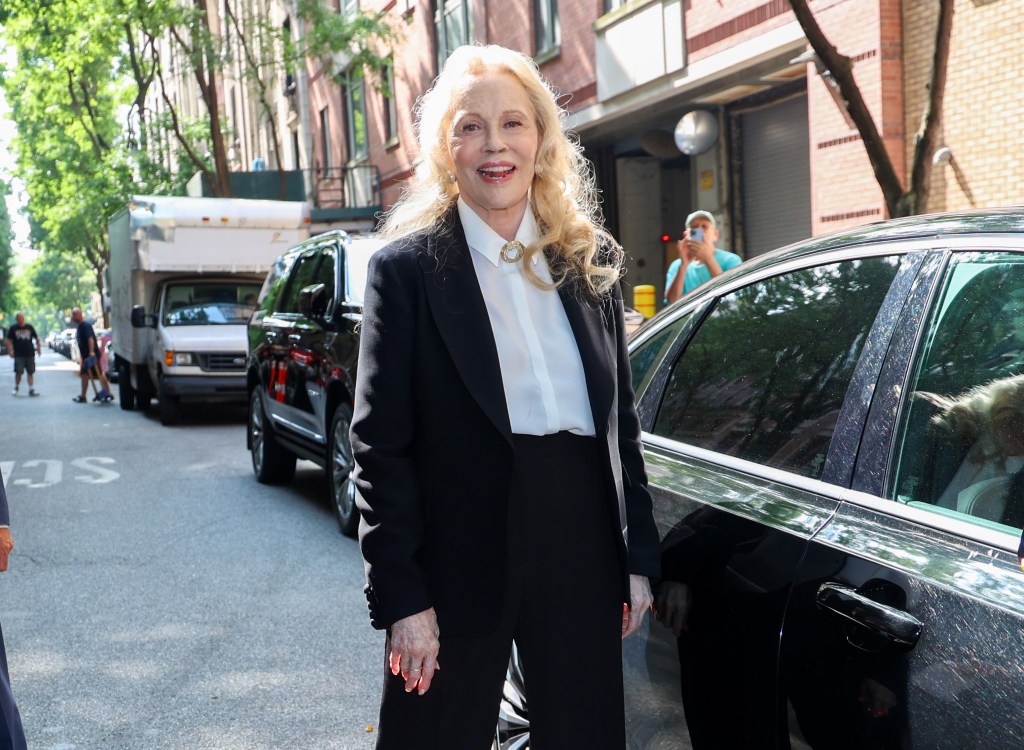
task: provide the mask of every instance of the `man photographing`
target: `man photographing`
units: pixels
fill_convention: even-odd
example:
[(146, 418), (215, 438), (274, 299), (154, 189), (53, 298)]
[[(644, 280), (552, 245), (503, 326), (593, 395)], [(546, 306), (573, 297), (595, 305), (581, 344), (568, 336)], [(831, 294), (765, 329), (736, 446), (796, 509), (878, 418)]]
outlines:
[(40, 395), (34, 390), (35, 353), (42, 354), (40, 340), (33, 326), (25, 323), (25, 315), (19, 311), (16, 315), (16, 324), (8, 328), (6, 336), (6, 342), (8, 353), (14, 359), (15, 379), (15, 385), (12, 391), (12, 395), (18, 396), (22, 374), (27, 372), (27, 379), (29, 387), (29, 396), (34, 397)]
[(739, 255), (714, 247), (719, 235), (716, 221), (710, 211), (696, 210), (685, 219), (687, 228), (682, 239), (677, 242), (679, 257), (671, 263), (666, 274), (665, 295), (665, 303), (671, 303), (704, 283), (741, 263)]

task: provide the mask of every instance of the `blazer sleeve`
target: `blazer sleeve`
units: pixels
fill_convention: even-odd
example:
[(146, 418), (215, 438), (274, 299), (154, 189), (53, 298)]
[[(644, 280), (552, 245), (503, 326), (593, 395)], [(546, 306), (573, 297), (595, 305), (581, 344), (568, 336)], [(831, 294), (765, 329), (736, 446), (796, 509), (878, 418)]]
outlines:
[(0, 475), (0, 526), (9, 526), (9, 521), (10, 523), (8, 504), (3, 483), (2, 475)]
[(355, 480), (359, 493), (358, 506), (361, 514), (360, 543), (367, 574), (366, 592), (373, 627), (384, 628), (405, 617), (431, 608), (432, 603), (417, 556), (424, 539), (423, 511), (418, 491), (413, 444), (415, 430), (413, 389), (417, 269), (415, 251), (388, 246), (370, 259), (364, 302), (351, 434), (356, 467)]
[(620, 284), (616, 284), (611, 298), (615, 337), (617, 372), (617, 412), (619, 452), (622, 469), (624, 498), (626, 510), (627, 534), (630, 573), (655, 578), (660, 577), (660, 550), (659, 535), (653, 516), (653, 505), (644, 463), (640, 422), (635, 406), (635, 397), (632, 385), (624, 315), (624, 306)]

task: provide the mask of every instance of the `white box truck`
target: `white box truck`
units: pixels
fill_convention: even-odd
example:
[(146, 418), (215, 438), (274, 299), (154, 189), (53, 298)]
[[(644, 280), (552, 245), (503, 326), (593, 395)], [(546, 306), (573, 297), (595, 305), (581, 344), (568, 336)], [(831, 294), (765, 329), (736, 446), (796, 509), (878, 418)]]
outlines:
[(108, 225), (110, 257), (108, 275), (113, 351), (122, 409), (148, 409), (152, 398), (158, 398), (161, 423), (172, 424), (177, 420), (181, 399), (246, 402), (246, 326), (267, 271), (281, 253), (309, 236), (309, 208), (304, 202), (189, 197), (135, 196), (129, 205), (110, 218)]

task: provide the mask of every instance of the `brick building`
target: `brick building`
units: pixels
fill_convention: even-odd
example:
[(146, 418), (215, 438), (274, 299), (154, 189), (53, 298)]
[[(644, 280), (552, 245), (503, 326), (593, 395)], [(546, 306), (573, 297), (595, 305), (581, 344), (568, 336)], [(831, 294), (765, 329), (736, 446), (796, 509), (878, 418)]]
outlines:
[[(786, 0), (411, 0), (332, 0), (338, 13), (380, 10), (397, 30), (390, 95), (348, 65), (344, 56), (313, 60), (295, 74), (287, 107), (280, 107), (282, 130), (289, 133), (284, 168), (305, 170), (308, 193), (325, 225), (371, 226), (375, 212), (394, 203), (417, 161), (413, 130), (415, 103), (436, 75), (447, 51), (464, 42), (499, 43), (531, 54), (562, 96), (574, 128), (593, 162), (603, 194), (607, 223), (629, 253), (628, 283), (663, 285), (663, 269), (675, 250), (659, 240), (662, 234), (679, 237), (685, 215), (697, 206), (714, 212), (722, 229), (721, 245), (748, 257), (802, 238), (885, 218), (885, 205), (858, 133), (837, 102), (838, 95), (817, 63)], [(1024, 101), (1016, 87), (1024, 66), (1021, 43), (1024, 21), (1014, 0), (957, 0), (941, 143), (952, 157), (938, 160), (927, 211), (1024, 203), (1024, 163), (1020, 155)], [(817, 20), (839, 52), (853, 59), (855, 76), (900, 178), (905, 179), (926, 92), (939, 0), (817, 0), (811, 4)], [(711, 136), (706, 150), (684, 156), (672, 135), (684, 114), (699, 111)], [(265, 0), (297, 37), (304, 33), (292, 2)]]

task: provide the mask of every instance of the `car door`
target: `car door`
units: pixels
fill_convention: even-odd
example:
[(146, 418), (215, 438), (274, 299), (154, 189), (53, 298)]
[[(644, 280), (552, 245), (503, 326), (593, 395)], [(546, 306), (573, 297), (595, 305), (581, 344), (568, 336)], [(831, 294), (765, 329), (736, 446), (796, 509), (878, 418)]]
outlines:
[(783, 631), (781, 683), (786, 697), (792, 746), (834, 748), (1019, 748), (1024, 741), (1024, 579), (1017, 555), (1024, 521), (1024, 252), (1024, 247), (988, 239), (938, 253), (930, 283), (919, 285), (909, 300), (887, 356), (853, 474), (853, 490), (814, 538), (797, 576)]
[(312, 310), (305, 312), (301, 308), (294, 317), (290, 335), (290, 365), (294, 378), (294, 393), (290, 404), (293, 409), (293, 418), (305, 430), (307, 435), (321, 445), (326, 444), (329, 418), (327, 414), (327, 388), (331, 378), (330, 367), (332, 359), (330, 348), (334, 335), (334, 328), (330, 321), (335, 312), (336, 290), (339, 284), (338, 251), (336, 239), (316, 246), (318, 259), (313, 276), (304, 288), (319, 287)]
[(264, 383), (267, 390), (266, 410), (275, 427), (282, 429), (293, 437), (306, 437), (309, 429), (302, 424), (301, 409), (296, 407), (296, 402), (302, 398), (302, 394), (297, 388), (299, 381), (298, 369), (301, 365), (292, 359), (293, 346), (300, 335), (296, 327), (300, 317), (298, 307), (300, 290), (311, 284), (315, 278), (319, 255), (315, 247), (302, 251), (294, 260), (286, 287), (275, 303), (273, 313), (264, 318), (262, 325), (267, 343), (265, 359), (267, 371)]
[(637, 636), (623, 642), (629, 743), (634, 748), (765, 748), (781, 746), (785, 730), (777, 664), (781, 630), (790, 588), (810, 540), (837, 510), (848, 459), (842, 446), (858, 441), (864, 415), (860, 406), (873, 386), (896, 319), (906, 293), (920, 269), (920, 258), (886, 254), (867, 258), (842, 253), (743, 278), (698, 297), (661, 326), (646, 332), (630, 350), (644, 437), (645, 456), (662, 546), (662, 578), (654, 584), (656, 614)]

